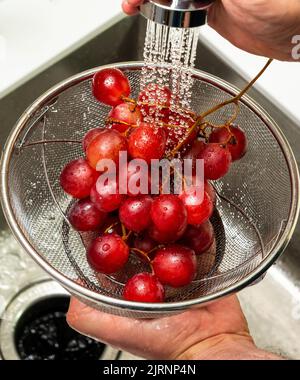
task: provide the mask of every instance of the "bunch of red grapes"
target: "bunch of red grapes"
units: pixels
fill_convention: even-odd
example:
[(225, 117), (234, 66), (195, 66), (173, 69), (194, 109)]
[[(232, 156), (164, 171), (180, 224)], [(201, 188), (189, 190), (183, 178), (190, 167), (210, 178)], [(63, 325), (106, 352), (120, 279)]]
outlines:
[[(233, 161), (240, 159), (246, 153), (247, 141), (242, 129), (232, 124), (212, 129), (206, 140), (202, 138), (195, 115), (190, 111), (178, 113), (170, 108), (172, 92), (167, 88), (152, 84), (145, 90), (141, 92), (137, 101), (129, 98), (131, 90), (129, 81), (122, 71), (115, 69), (104, 69), (95, 74), (92, 84), (93, 94), (98, 101), (113, 107), (108, 116), (107, 125), (90, 130), (83, 139), (83, 151), (86, 158), (79, 158), (67, 164), (61, 173), (60, 182), (63, 190), (77, 200), (68, 213), (69, 221), (77, 231), (96, 231), (100, 234), (91, 243), (87, 249), (87, 259), (92, 269), (99, 273), (110, 275), (123, 270), (131, 255), (138, 255), (149, 264), (149, 272), (139, 273), (130, 278), (124, 287), (123, 296), (126, 300), (141, 302), (163, 302), (165, 295), (164, 285), (177, 288), (189, 285), (197, 275), (197, 259), (211, 248), (215, 238), (213, 226), (210, 221), (215, 205), (216, 194), (209, 180), (216, 180), (222, 177), (228, 172)], [(96, 169), (98, 162), (104, 159), (110, 159), (118, 165), (119, 153), (124, 151), (128, 154), (129, 160), (138, 158), (150, 163), (152, 159), (161, 159), (172, 155), (194, 160), (203, 158), (205, 179), (203, 196), (200, 200), (194, 185), (184, 189), (181, 194), (159, 194), (152, 197), (149, 184), (149, 194), (131, 194), (129, 188), (126, 195), (118, 192), (118, 181), (109, 181), (100, 188), (96, 184), (100, 173)], [(149, 116), (158, 110), (159, 119), (149, 123)], [(128, 180), (135, 174), (128, 170)]]

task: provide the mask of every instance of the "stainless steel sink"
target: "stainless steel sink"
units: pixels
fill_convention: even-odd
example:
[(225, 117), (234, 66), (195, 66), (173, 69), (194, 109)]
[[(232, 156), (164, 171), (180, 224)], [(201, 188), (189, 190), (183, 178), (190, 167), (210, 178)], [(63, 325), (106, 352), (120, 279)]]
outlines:
[[(242, 291), (239, 295), (250, 326), (251, 331), (257, 343), (260, 347), (269, 349), (295, 359), (300, 359), (300, 224), (298, 223), (294, 236), (285, 253), (270, 271), (262, 282)], [(132, 18), (125, 18), (92, 40), (29, 81), (4, 98), (0, 100), (0, 143), (2, 147), (11, 129), (19, 116), (32, 101), (51, 86), (72, 75), (89, 68), (107, 63), (136, 60), (142, 60), (145, 22), (140, 16)], [(245, 84), (245, 80), (230, 67), (227, 62), (202, 41), (199, 45), (198, 59), (196, 67), (218, 76), (239, 87)], [(300, 167), (300, 126), (287, 115), (282, 112), (279, 105), (272, 104), (265, 95), (254, 89), (249, 93), (258, 103), (266, 109), (277, 122), (286, 135), (295, 153), (298, 164)], [(8, 254), (13, 262), (19, 254), (23, 255), (16, 246), (1, 212), (0, 219), (0, 257)], [(0, 302), (3, 294), (6, 301), (16, 291), (14, 284), (14, 275), (10, 274), (10, 282), (3, 285), (0, 278)], [(34, 281), (34, 272), (31, 277), (19, 286), (26, 286), (26, 281)]]

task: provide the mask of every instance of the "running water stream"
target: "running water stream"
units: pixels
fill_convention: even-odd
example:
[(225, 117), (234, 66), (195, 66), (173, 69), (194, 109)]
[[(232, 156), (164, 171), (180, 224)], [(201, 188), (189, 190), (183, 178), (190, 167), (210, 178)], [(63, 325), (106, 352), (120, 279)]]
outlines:
[(171, 104), (171, 109), (177, 110), (180, 109), (191, 109), (192, 89), (193, 85), (192, 70), (195, 64), (197, 45), (199, 34), (199, 28), (173, 28), (148, 20), (145, 42), (144, 53), (144, 59), (145, 65), (142, 73), (141, 90), (145, 90), (147, 95), (151, 98), (151, 93), (147, 94), (147, 87), (150, 83), (158, 85), (155, 96), (159, 100), (163, 95), (159, 89), (165, 86), (169, 87), (172, 93)]

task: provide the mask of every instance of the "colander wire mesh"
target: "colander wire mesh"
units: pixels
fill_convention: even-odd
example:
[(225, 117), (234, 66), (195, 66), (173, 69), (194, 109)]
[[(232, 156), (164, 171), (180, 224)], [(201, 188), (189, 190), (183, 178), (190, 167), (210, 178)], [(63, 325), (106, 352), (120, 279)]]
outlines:
[[(10, 204), (17, 224), (22, 233), (44, 262), (65, 277), (98, 294), (117, 299), (122, 297), (123, 284), (129, 276), (138, 271), (147, 270), (147, 265), (133, 255), (125, 270), (113, 276), (107, 276), (95, 273), (87, 263), (85, 246), (96, 235), (76, 232), (69, 224), (65, 215), (74, 201), (62, 191), (59, 181), (60, 172), (69, 161), (83, 156), (81, 144), (75, 141), (80, 141), (88, 130), (104, 125), (110, 108), (96, 101), (92, 95), (90, 75), (83, 75), (66, 86), (62, 86), (47, 99), (47, 104), (34, 111), (22, 127), (10, 157), (7, 178)], [(246, 132), (249, 144), (248, 152), (243, 159), (233, 164), (229, 173), (214, 184), (218, 193), (217, 208), (212, 219), (216, 237), (213, 254), (216, 257), (212, 266), (210, 257), (198, 259), (200, 267), (210, 266), (209, 270), (203, 273), (189, 286), (179, 289), (167, 289), (167, 302), (179, 302), (198, 299), (200, 304), (202, 298), (213, 295), (237, 284), (253, 272), (271, 253), (285, 231), (286, 225), (290, 223), (293, 198), (290, 167), (282, 146), (277, 137), (264, 116), (257, 113), (243, 100), (240, 105), (240, 111), (236, 121)], [(229, 91), (212, 77), (195, 71), (193, 91), (192, 107), (195, 112), (200, 113), (229, 98)], [(133, 97), (137, 97), (140, 88), (141, 64), (120, 67), (130, 79)], [(232, 113), (233, 109), (230, 104), (211, 116), (210, 122), (221, 125)], [(34, 142), (45, 141), (75, 140), (71, 143), (59, 142), (54, 143), (30, 145)], [(116, 313), (135, 316), (128, 303), (128, 308)], [(101, 301), (97, 306), (93, 301), (93, 305), (101, 308)], [(108, 307), (108, 311), (116, 312), (116, 310)]]

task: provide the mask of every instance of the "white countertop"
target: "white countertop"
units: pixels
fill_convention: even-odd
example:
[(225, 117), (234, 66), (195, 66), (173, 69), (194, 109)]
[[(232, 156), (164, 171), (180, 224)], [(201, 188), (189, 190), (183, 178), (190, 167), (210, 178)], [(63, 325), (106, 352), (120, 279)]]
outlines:
[[(0, 0), (0, 98), (45, 68), (70, 52), (122, 17), (120, 10), (121, 0)], [(262, 91), (273, 99), (293, 117), (298, 120), (300, 125), (300, 105), (299, 100), (300, 78), (300, 63), (274, 62), (259, 81), (258, 85)], [(202, 27), (201, 37), (214, 47), (221, 55), (231, 62), (234, 67), (246, 78), (252, 78), (266, 62), (265, 58), (257, 57), (244, 52), (229, 43), (208, 27)]]
[(61, 58), (96, 35), (102, 30), (108, 27), (119, 18), (123, 17), (120, 6), (121, 0), (0, 0), (0, 98), (48, 66)]

